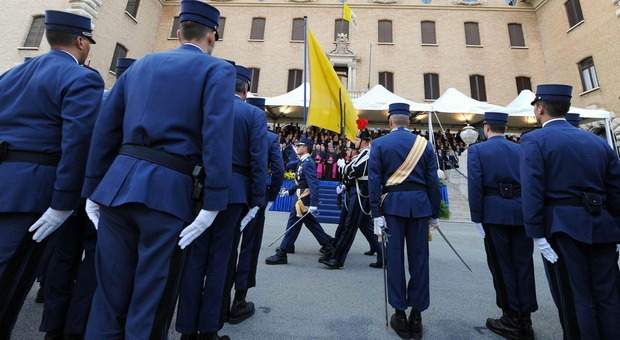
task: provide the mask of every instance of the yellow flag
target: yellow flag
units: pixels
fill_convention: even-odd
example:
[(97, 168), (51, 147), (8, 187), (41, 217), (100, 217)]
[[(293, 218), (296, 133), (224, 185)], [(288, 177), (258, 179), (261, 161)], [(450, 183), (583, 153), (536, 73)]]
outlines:
[(353, 24), (356, 29), (358, 25), (357, 23), (357, 19), (356, 15), (346, 3), (344, 3), (343, 6), (343, 19)]
[(355, 109), (345, 87), (343, 86), (327, 56), (310, 30), (308, 29), (307, 33), (308, 43), (308, 54), (310, 73), (310, 102), (306, 124), (322, 128), (339, 133), (341, 132), (341, 120), (345, 127), (345, 134), (347, 139), (351, 141), (355, 140), (357, 133), (357, 128), (356, 121), (358, 117)]

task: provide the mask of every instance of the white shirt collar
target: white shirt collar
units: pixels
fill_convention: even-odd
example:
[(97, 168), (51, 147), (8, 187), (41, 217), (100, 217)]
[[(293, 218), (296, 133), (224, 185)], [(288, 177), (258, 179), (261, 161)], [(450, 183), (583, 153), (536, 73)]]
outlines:
[(60, 49), (58, 49), (58, 50), (67, 54), (71, 56), (75, 61), (79, 66), (79, 63), (77, 59), (77, 58), (67, 51)]
[(189, 45), (193, 46), (197, 48), (204, 53), (205, 53), (203, 49), (197, 45), (193, 43), (187, 42), (183, 43), (185, 45)]
[(393, 132), (400, 128), (401, 128), (407, 131), (411, 132), (411, 130), (407, 128), (401, 127), (397, 127), (393, 129), (389, 132)]
[(547, 121), (544, 123), (543, 123), (542, 127), (546, 127), (544, 126), (551, 122), (556, 121), (562, 120), (566, 121), (566, 119), (564, 118), (554, 118), (556, 119), (551, 119)]
[(311, 156), (310, 153), (308, 153), (304, 154), (304, 155), (300, 157), (300, 161), (304, 161), (306, 159)]

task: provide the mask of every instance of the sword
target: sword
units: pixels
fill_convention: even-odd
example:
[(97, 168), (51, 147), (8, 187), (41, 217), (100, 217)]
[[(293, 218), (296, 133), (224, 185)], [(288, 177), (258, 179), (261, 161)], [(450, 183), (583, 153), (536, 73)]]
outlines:
[(268, 247), (270, 247), (285, 235), (294, 227), (300, 222), (309, 214), (310, 214), (310, 210), (307, 211), (307, 212), (288, 228), (286, 229), (284, 233), (283, 233), (270, 244), (269, 245)]
[(436, 226), (435, 228), (439, 233), (441, 236), (449, 246), (456, 255), (466, 267), (470, 272), (472, 272), (471, 268), (468, 265), (463, 259), (452, 245), (444, 234), (439, 227), (440, 226)]
[(387, 271), (385, 259), (386, 249), (386, 245), (387, 239), (389, 235), (385, 232), (385, 228), (382, 228), (382, 232), (381, 235), (378, 235), (378, 240), (382, 246), (382, 259), (384, 283), (384, 295), (385, 317), (385, 324), (386, 330), (388, 327), (388, 311), (387, 306), (388, 302), (387, 281)]

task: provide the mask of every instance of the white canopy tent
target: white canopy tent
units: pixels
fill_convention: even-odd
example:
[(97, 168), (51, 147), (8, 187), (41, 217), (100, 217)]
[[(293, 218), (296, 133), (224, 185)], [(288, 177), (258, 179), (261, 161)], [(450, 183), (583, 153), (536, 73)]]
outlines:
[(353, 99), (353, 103), (357, 111), (360, 118), (367, 119), (372, 123), (375, 122), (385, 123), (387, 121), (389, 105), (393, 103), (406, 103), (410, 105), (410, 111), (415, 112), (422, 112), (431, 110), (431, 104), (419, 103), (406, 99), (395, 94), (378, 84), (371, 89), (359, 98)]

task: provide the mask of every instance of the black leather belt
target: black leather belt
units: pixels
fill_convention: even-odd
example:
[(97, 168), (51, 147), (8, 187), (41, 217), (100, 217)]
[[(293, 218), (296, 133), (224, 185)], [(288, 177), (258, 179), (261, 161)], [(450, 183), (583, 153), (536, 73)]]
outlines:
[(57, 154), (21, 151), (7, 150), (0, 155), (0, 162), (22, 162), (33, 163), (46, 166), (57, 166), (60, 160), (61, 156)]
[(553, 199), (549, 198), (545, 198), (545, 205), (548, 206), (576, 206), (581, 207), (585, 206), (583, 200), (579, 197), (570, 197), (572, 198)]
[[(501, 192), (500, 189), (494, 188), (489, 188), (485, 187), (483, 191), (484, 195), (487, 196), (499, 196), (504, 197)], [(519, 188), (514, 188), (516, 189), (512, 189), (512, 196), (510, 197), (521, 197), (521, 189)]]
[(396, 192), (403, 191), (427, 191), (427, 187), (428, 186), (415, 183), (403, 183), (399, 184), (390, 186), (384, 186), (382, 190), (382, 193)]
[(251, 174), (249, 169), (241, 166), (235, 165), (233, 164), (232, 166), (233, 172), (240, 174), (246, 177), (250, 178)]
[(125, 155), (144, 160), (166, 167), (186, 175), (192, 176), (195, 165), (192, 162), (188, 161), (180, 156), (168, 153), (164, 151), (139, 145), (126, 144), (121, 146), (119, 154)]

